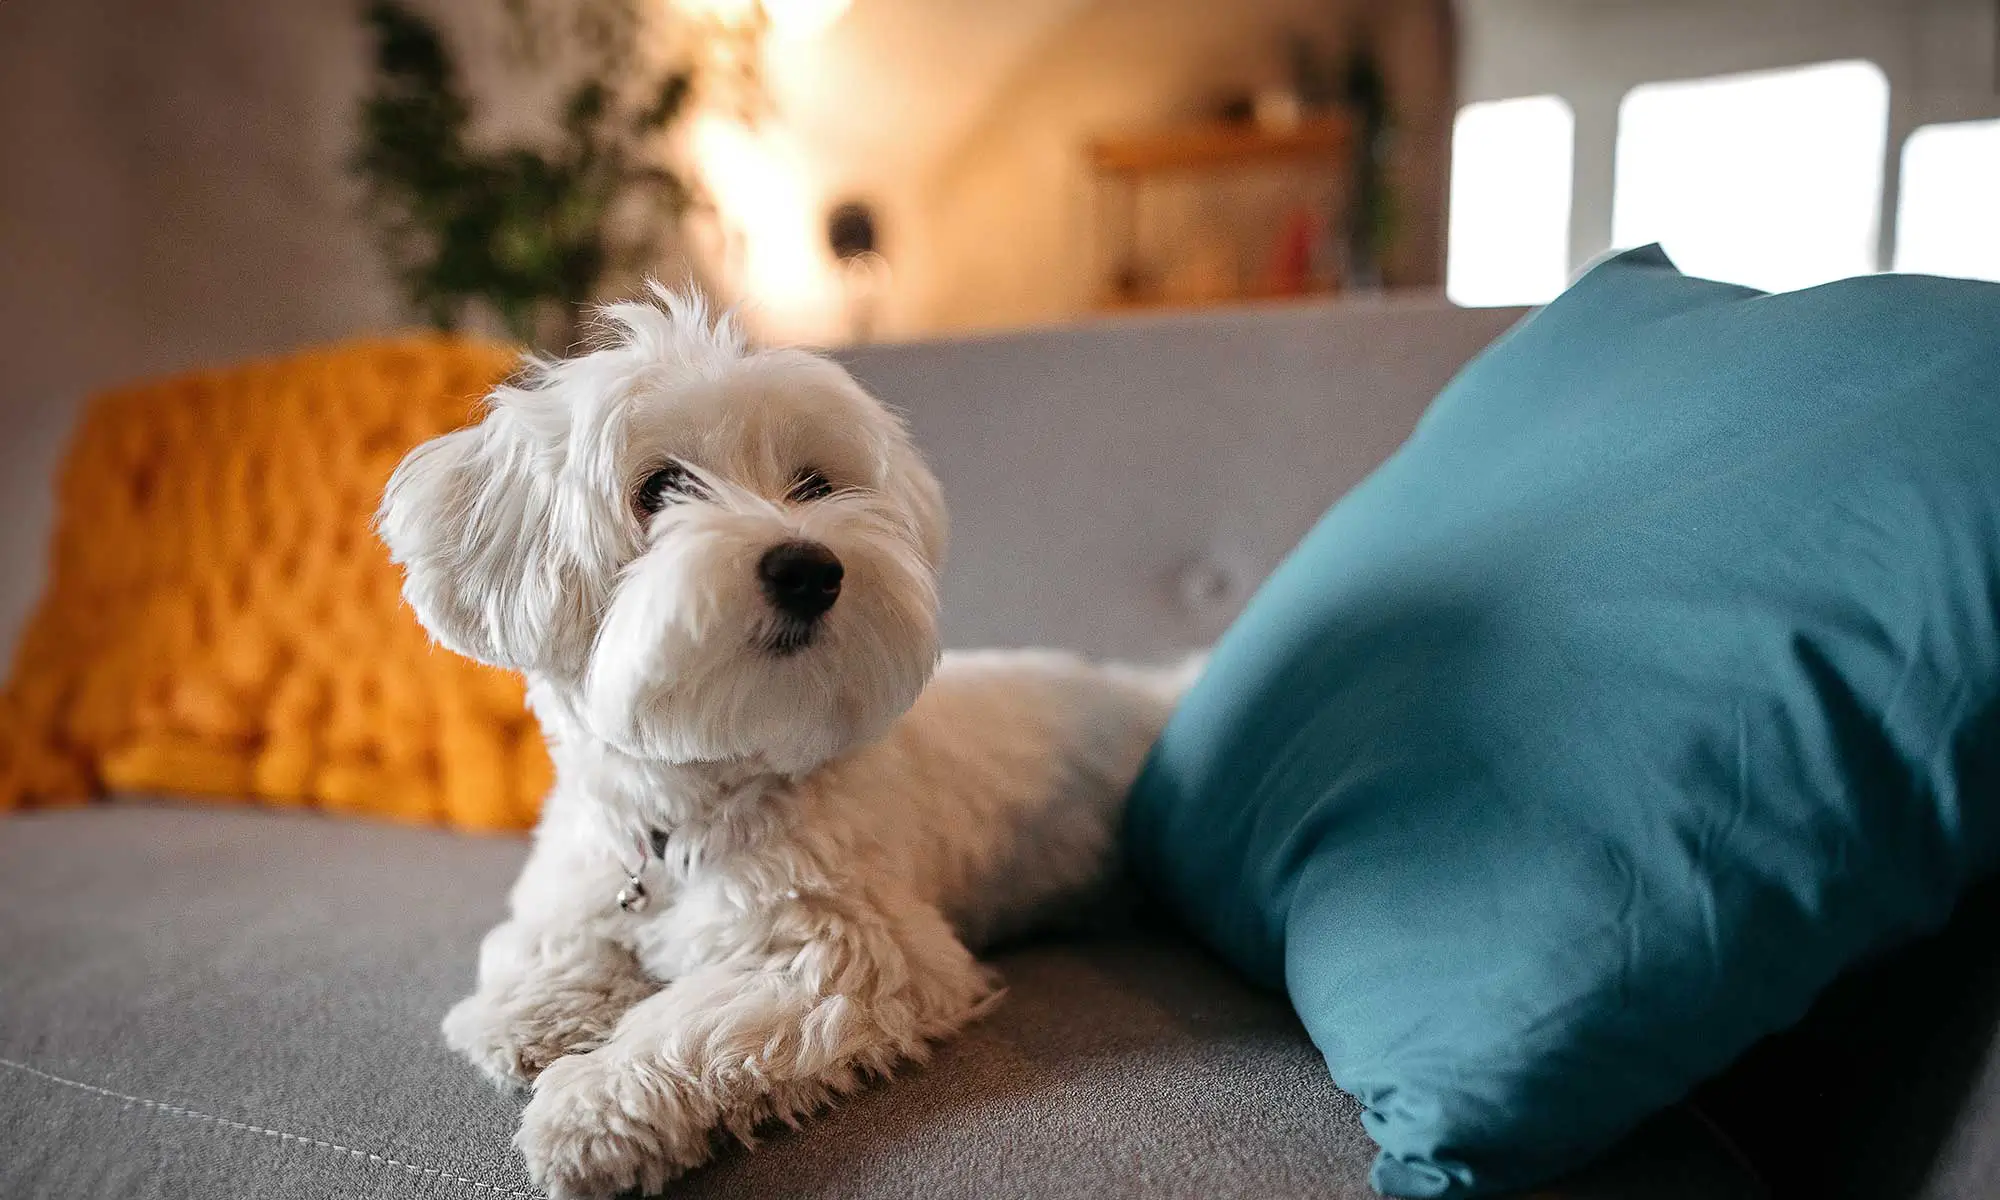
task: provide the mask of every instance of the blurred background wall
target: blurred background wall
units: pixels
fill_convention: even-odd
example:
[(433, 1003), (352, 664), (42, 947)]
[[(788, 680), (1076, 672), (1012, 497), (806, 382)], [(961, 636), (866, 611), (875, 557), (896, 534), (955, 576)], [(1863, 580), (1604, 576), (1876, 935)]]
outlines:
[[(1387, 159), (1395, 227), (1375, 284), (1432, 294), (1453, 282), (1445, 263), (1480, 259), (1477, 212), (1498, 290), (1454, 289), (1461, 303), (1533, 304), (1614, 243), (1620, 115), (1636, 88), (1840, 60), (1872, 65), (1886, 93), (1886, 131), (1821, 124), (1796, 137), (1774, 116), (1770, 143), (1864, 144), (1880, 168), (1859, 186), (1869, 253), (1839, 271), (1903, 265), (1899, 164), (1913, 135), (1963, 123), (1948, 198), (1976, 191), (2000, 148), (2000, 84), (2000, 28), (1992, 0), (789, 0), (656, 0), (660, 6), (770, 14), (761, 52), (772, 117), (752, 134), (722, 119), (690, 121), (684, 149), (734, 238), (735, 274), (717, 273), (771, 336), (837, 342), (853, 334), (825, 234), (828, 209), (846, 199), (870, 205), (886, 263), (868, 332), (893, 339), (1076, 320), (1110, 309), (1105, 183), (1090, 167), (1097, 140), (1134, 131), (1191, 129), (1288, 82), (1287, 39), (1302, 38), (1332, 57), (1365, 36), (1388, 83), (1393, 119)], [(0, 4), (0, 464), (0, 562), (36, 561), (51, 518), (50, 471), (82, 397), (115, 382), (412, 324), (345, 166), (355, 146), (355, 108), (371, 76), (359, 0), (17, 0)], [(1700, 177), (1685, 188), (1718, 197), (1714, 225), (1754, 240), (1819, 208), (1818, 200), (1781, 197), (1753, 213), (1765, 180)], [(1522, 141), (1467, 136), (1480, 106), (1541, 97), (1563, 109), (1560, 152), (1531, 164)], [(1148, 211), (1178, 229), (1207, 220), (1270, 238), (1269, 180), (1233, 218), (1167, 185)], [(1957, 270), (1955, 253), (2000, 255), (1999, 223), (1973, 214), (1933, 239), (1922, 269)], [(504, 6), (492, 0), (413, 0), (454, 31), (490, 34)], [(0, 577), (0, 646), (9, 645), (40, 580)], [(1509, 257), (1528, 243), (1532, 223), (1556, 244), (1528, 281)], [(503, 92), (485, 97), (503, 125), (547, 98)], [(1683, 158), (1701, 168), (1704, 140), (1730, 129), (1682, 128)], [(1258, 248), (1208, 273), (1265, 270)], [(1485, 154), (1485, 174), (1453, 165), (1470, 148)], [(462, 65), (476, 82), (494, 75), (474, 51)], [(1693, 261), (1731, 278), (1727, 253)], [(1542, 193), (1506, 194), (1538, 169)]]
[[(364, 37), (346, 0), (217, 3), (200, 0), (66, 0), (0, 4), (0, 268), (0, 513), (0, 562), (34, 561), (51, 517), (47, 474), (80, 397), (107, 384), (184, 366), (274, 351), (396, 322), (397, 302), (354, 210), (358, 195), (339, 169), (351, 135), (352, 106), (364, 79)], [(36, 580), (0, 581), (0, 629), (8, 645), (34, 594)]]
[(1072, 4), (970, 108), (974, 115), (888, 194), (887, 227), (911, 243), (891, 260), (913, 277), (899, 292), (892, 330), (927, 333), (1053, 322), (1088, 311), (1097, 286), (1092, 206), (1097, 200), (1078, 151), (1095, 134), (1205, 116), (1204, 107), (1233, 89), (1266, 87), (1282, 81), (1281, 34), (1297, 34), (1321, 45), (1334, 46), (1368, 22), (1398, 97), (1397, 163), (1406, 223), (1417, 235), (1397, 243), (1415, 273), (1436, 272), (1415, 262), (1442, 258), (1444, 160), (1455, 90), (1441, 9), (1426, 3), (1381, 4), (1376, 0), (1258, 0), (1226, 5), (1207, 0), (1098, 0)]
[[(7, 444), (0, 480), (0, 561), (31, 559), (51, 517), (46, 475), (81, 396), (116, 382), (410, 323), (343, 166), (354, 147), (354, 113), (369, 73), (358, 0), (69, 0), (0, 4), (0, 323), (0, 427)], [(1090, 134), (1205, 115), (1221, 93), (1273, 84), (1284, 74), (1284, 34), (1338, 41), (1363, 17), (1384, 13), (1392, 66), (1422, 99), (1403, 116), (1417, 166), (1406, 171), (1418, 257), (1441, 255), (1442, 149), (1450, 124), (1452, 79), (1438, 54), (1444, 6), (1355, 0), (858, 0), (828, 26), (796, 34), (777, 24), (766, 48), (776, 123), (756, 144), (722, 139), (707, 146), (710, 191), (761, 225), (785, 274), (757, 302), (773, 335), (825, 340), (838, 334), (838, 302), (821, 239), (826, 206), (857, 197), (874, 206), (892, 273), (875, 331), (897, 337), (1076, 317), (1091, 303), (1090, 190), (1079, 148)], [(478, 31), (500, 7), (485, 0), (433, 0), (422, 5), (449, 26)], [(34, 592), (29, 580), (0, 583), (0, 634), (12, 635)]]

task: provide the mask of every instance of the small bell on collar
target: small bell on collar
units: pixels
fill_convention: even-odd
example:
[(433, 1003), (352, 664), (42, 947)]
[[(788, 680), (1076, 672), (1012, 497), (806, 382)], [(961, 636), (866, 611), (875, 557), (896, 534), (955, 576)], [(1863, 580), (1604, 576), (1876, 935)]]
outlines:
[(634, 842), (639, 858), (637, 866), (626, 869), (627, 881), (615, 896), (618, 907), (625, 912), (631, 914), (641, 914), (648, 906), (650, 898), (642, 877), (652, 858), (657, 856), (658, 835), (642, 832), (635, 835)]
[(626, 870), (627, 881), (615, 897), (618, 907), (626, 913), (637, 914), (644, 912), (650, 901), (649, 893), (643, 882), (642, 876), (653, 859), (663, 859), (669, 836), (666, 831), (656, 829), (635, 834), (634, 844), (639, 857), (638, 866)]
[(635, 914), (642, 913), (649, 904), (649, 895), (639, 875), (635, 873), (628, 876), (628, 880), (616, 895), (617, 905), (625, 912)]

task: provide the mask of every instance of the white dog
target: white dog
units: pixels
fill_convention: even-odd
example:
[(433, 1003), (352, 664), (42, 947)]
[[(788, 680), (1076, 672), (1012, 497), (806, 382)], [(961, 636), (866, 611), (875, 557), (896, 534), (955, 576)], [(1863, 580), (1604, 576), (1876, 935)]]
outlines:
[(898, 420), (836, 364), (798, 350), (752, 352), (727, 319), (711, 325), (699, 302), (654, 289), (660, 303), (609, 306), (610, 345), (564, 362), (539, 362), (492, 394), (484, 421), (414, 449), (389, 482), (379, 529), (406, 574), (405, 596), (435, 638), (455, 652), (525, 673), (558, 770), (507, 920), (483, 940), (476, 991), (444, 1020), (447, 1040), (503, 1086), (534, 1085), (516, 1141), (534, 1179), (559, 1199), (655, 1189), (709, 1157), (713, 1136), (796, 1119), (952, 1034), (995, 1002), (996, 982), (968, 948), (1029, 927), (1088, 898), (1106, 883), (1121, 799), (1178, 693), (1182, 675), (1092, 666), (1065, 655), (1028, 651), (939, 657), (936, 605), (947, 523), (940, 491)]

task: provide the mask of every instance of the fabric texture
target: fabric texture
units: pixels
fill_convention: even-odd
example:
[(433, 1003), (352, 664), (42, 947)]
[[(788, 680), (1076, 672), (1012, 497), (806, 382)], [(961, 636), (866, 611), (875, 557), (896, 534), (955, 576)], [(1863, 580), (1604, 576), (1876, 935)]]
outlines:
[(430, 336), (347, 345), (113, 392), (96, 399), (80, 425), (62, 473), (50, 585), (15, 654), (11, 679), (0, 698), (0, 807), (79, 799), (103, 789), (159, 790), (295, 804), (485, 829), (523, 828), (533, 820), (551, 774), (539, 734), (524, 709), (519, 679), (433, 650), (400, 598), (400, 578), (370, 527), (384, 482), (407, 448), (468, 421), (479, 398), (514, 362), (506, 347)]
[(1341, 1086), (1361, 1100), (1381, 1151), (1372, 1178), (1392, 1195), (1459, 1196), (1529, 1185), (1579, 1162), (1800, 1014), (1834, 975), (1859, 958), (1939, 924), (2000, 847), (2000, 287), (1963, 281), (1883, 275), (1779, 296), (1683, 277), (1651, 247), (1609, 260), (1475, 361), (1445, 390), (1398, 454), (1330, 511), (1246, 608), (1164, 734), (1136, 790), (1127, 832), (1135, 864), (1206, 940), (1258, 981), (1286, 988)]
[[(532, 1197), (510, 1142), (520, 1108), (445, 1050), (436, 1023), (470, 983), (479, 934), (496, 919), (525, 849), (521, 843), (292, 813), (132, 804), (17, 815), (0, 825), (0, 1194), (12, 1200), (391, 1200), (402, 1197)], [(940, 1050), (932, 1064), (862, 1093), (798, 1132), (776, 1131), (754, 1152), (735, 1151), (671, 1189), (673, 1197), (1264, 1197), (1363, 1198), (1371, 1145), (1283, 1001), (1247, 988), (1220, 964), (1164, 934), (1024, 946), (996, 960), (1011, 989), (998, 1012)], [(1759, 1193), (1689, 1118), (1654, 1126), (1616, 1158), (1556, 1194), (1568, 1200), (1748, 1200)]]
[(838, 356), (865, 386), (907, 415), (917, 442), (943, 486), (952, 518), (951, 547), (942, 579), (941, 623), (949, 647), (1056, 646), (1099, 657), (1166, 663), (1217, 640), (1266, 576), (1332, 503), (1393, 452), (1450, 377), (1520, 316), (1519, 310), (1461, 309), (1436, 300), (1390, 300), (1364, 305), (1338, 302), (1097, 320), (1082, 325), (927, 343), (859, 347)]

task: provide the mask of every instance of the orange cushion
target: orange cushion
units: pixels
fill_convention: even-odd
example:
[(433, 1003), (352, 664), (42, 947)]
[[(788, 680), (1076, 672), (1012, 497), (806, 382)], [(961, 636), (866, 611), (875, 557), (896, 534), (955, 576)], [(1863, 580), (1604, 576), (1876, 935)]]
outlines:
[(523, 705), (521, 681), (433, 647), (399, 597), (400, 577), (370, 527), (387, 476), (409, 447), (467, 422), (478, 400), (516, 361), (513, 349), (429, 335), (360, 342), (111, 392), (90, 403), (61, 474), (50, 586), (21, 640), (0, 705), (0, 808), (76, 801), (107, 790), (185, 793), (291, 804), (494, 831), (530, 826), (552, 775), (539, 732)]

